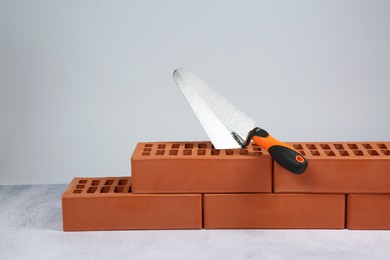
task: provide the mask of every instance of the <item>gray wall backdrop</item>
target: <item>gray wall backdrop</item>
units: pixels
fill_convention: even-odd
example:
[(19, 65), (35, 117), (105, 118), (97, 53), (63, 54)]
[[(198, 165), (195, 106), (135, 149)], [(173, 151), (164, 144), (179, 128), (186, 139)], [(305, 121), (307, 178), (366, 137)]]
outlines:
[(76, 176), (122, 176), (130, 174), (129, 160), (136, 143), (142, 141), (183, 141), (208, 139), (173, 80), (172, 73), (176, 67), (186, 67), (191, 69), (275, 136), (285, 141), (368, 141), (390, 140), (389, 104), (390, 62), (390, 1), (198, 1), (40, 1), (0, 0), (0, 184), (66, 183)]

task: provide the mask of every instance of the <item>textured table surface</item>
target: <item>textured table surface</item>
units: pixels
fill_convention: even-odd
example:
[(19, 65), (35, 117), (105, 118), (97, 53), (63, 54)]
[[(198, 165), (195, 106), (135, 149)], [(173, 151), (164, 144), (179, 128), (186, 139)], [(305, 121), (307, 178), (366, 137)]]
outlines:
[(62, 232), (61, 195), (67, 185), (34, 185), (32, 186), (0, 186), (0, 259), (137, 259), (287, 259), (390, 259), (390, 231), (360, 231), (338, 230), (178, 230), (156, 231)]

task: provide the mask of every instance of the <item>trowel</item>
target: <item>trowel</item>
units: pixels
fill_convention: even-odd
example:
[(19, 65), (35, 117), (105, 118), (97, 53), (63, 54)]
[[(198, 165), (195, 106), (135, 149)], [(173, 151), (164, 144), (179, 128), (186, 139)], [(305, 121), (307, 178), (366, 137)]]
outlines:
[(254, 121), (220, 95), (197, 76), (187, 69), (179, 68), (174, 71), (173, 77), (201, 124), (212, 143), (215, 149), (232, 149), (245, 148), (249, 145), (251, 141), (268, 151), (268, 152), (276, 162), (289, 171), (297, 175), (301, 174), (306, 170), (308, 163), (304, 156), (291, 146), (274, 138), (265, 130), (256, 126)]

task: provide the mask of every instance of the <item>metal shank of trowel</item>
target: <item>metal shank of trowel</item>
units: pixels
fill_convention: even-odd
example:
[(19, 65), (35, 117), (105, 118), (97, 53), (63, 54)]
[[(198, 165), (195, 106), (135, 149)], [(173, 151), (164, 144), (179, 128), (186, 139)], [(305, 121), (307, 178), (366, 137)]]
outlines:
[(246, 140), (243, 140), (236, 132), (232, 132), (232, 135), (233, 137), (238, 143), (242, 148), (246, 148), (248, 146), (252, 139), (255, 135), (258, 136), (265, 138), (269, 135), (267, 131), (258, 127), (255, 127), (254, 129), (249, 132), (246, 138)]

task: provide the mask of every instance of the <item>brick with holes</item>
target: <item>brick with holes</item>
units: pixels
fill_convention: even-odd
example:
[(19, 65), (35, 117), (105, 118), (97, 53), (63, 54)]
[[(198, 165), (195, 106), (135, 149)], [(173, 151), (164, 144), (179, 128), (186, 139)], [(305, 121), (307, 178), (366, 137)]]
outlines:
[(131, 177), (110, 177), (108, 178), (76, 178), (72, 180), (62, 197), (63, 229), (66, 231), (77, 231), (118, 230), (159, 229), (202, 229), (202, 199), (200, 194), (136, 194), (132, 193)]
[(319, 142), (313, 143), (289, 143), (294, 147), (305, 155), (308, 160), (308, 167), (305, 173), (301, 175), (294, 175), (287, 171), (274, 162), (274, 191), (281, 193), (289, 192), (310, 193), (390, 193), (390, 142), (329, 142), (325, 143)]
[(253, 143), (247, 149), (219, 150), (213, 149), (211, 142), (151, 142), (149, 143), (138, 143), (133, 153), (131, 160), (131, 165), (133, 181), (133, 193), (221, 193), (244, 192), (272, 192), (272, 160), (269, 154)]

